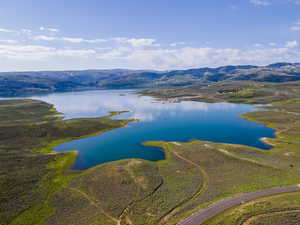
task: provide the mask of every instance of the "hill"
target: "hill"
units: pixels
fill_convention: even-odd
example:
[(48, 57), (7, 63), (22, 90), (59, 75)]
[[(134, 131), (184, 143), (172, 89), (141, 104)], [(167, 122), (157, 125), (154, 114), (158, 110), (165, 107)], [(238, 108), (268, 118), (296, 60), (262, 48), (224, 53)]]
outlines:
[(180, 86), (227, 81), (246, 81), (269, 82), (288, 82), (300, 80), (300, 63), (278, 63), (265, 66), (253, 66), (249, 65), (241, 66), (226, 66), (215, 68), (203, 68), (183, 70), (165, 71), (135, 70), (125, 70), (121, 69), (105, 70), (64, 71), (50, 71), (28, 72), (4, 72), (0, 73), (0, 96), (4, 97), (11, 96), (19, 96), (57, 92), (76, 91), (80, 90), (103, 89), (145, 88), (152, 88), (176, 86)]

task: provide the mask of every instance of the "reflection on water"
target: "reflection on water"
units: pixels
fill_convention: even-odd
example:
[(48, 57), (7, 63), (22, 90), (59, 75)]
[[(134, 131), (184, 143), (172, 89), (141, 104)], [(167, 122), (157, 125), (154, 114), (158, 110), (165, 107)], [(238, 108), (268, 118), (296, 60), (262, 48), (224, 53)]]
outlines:
[(94, 91), (61, 93), (44, 96), (32, 97), (35, 99), (39, 99), (54, 104), (57, 110), (65, 114), (65, 119), (88, 117), (95, 117), (108, 115), (107, 111), (116, 111), (129, 110), (131, 114), (127, 114), (117, 118), (126, 117), (137, 118), (142, 121), (149, 121), (153, 120), (161, 115), (168, 116), (174, 116), (194, 110), (199, 111), (215, 110), (222, 111), (227, 111), (236, 106), (236, 104), (222, 103), (215, 104), (198, 102), (191, 102), (173, 103), (157, 101), (151, 97), (136, 95), (134, 91), (120, 90), (104, 90), (102, 91)]
[(251, 122), (238, 117), (238, 115), (244, 113), (255, 110), (254, 106), (242, 104), (222, 103), (212, 103), (190, 102), (173, 103), (157, 101), (150, 97), (140, 96), (136, 95), (133, 91), (120, 90), (116, 91), (108, 90), (103, 91), (93, 91), (53, 94), (46, 96), (33, 97), (54, 104), (57, 110), (64, 113), (66, 119), (85, 117), (96, 117), (106, 115), (108, 111), (116, 111), (127, 110), (131, 111), (113, 118), (136, 118), (141, 121), (130, 123), (127, 127), (109, 131), (99, 135), (69, 142), (60, 145), (54, 150), (59, 151), (78, 150), (79, 154), (76, 162), (73, 168), (78, 169), (84, 169), (105, 162), (127, 158), (140, 158), (153, 161), (164, 159), (164, 154), (159, 148), (141, 146), (142, 142), (150, 140), (179, 141), (188, 141), (196, 139), (219, 142), (243, 144), (267, 149), (268, 147), (258, 139), (262, 137), (273, 137), (274, 130), (266, 127), (261, 124)]

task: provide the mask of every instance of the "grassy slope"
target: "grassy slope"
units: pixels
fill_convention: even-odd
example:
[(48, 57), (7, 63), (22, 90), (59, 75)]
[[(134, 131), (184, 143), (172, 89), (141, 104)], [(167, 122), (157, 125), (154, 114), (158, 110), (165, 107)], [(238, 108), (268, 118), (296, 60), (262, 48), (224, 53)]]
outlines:
[[(267, 152), (263, 150), (237, 145), (220, 144), (198, 141), (190, 143), (183, 143), (179, 146), (174, 144), (169, 147), (170, 151), (179, 153), (184, 158), (191, 161), (199, 166), (198, 168), (202, 169), (202, 173), (199, 171), (203, 178), (207, 178), (207, 186), (203, 185), (201, 190), (194, 188), (194, 194), (181, 198), (175, 210), (171, 211), (169, 215), (163, 218), (167, 219), (160, 221), (172, 224), (188, 215), (192, 212), (205, 207), (210, 203), (235, 194), (237, 193), (253, 191), (270, 187), (283, 185), (294, 184), (298, 182), (300, 177), (299, 173), (300, 169), (299, 164), (290, 169), (290, 161), (284, 157), (278, 157), (275, 152)], [(176, 191), (169, 190), (166, 200), (170, 201), (174, 196), (179, 195)], [(139, 210), (143, 204), (146, 209), (151, 209), (151, 204), (143, 202), (135, 207)], [(159, 203), (155, 207), (159, 213), (163, 211)], [(177, 188), (181, 181), (178, 179), (173, 185)], [(180, 192), (187, 193), (185, 188), (177, 190), (185, 190)], [(134, 212), (135, 217), (140, 213)], [(299, 162), (299, 157), (294, 162)], [(188, 202), (184, 202), (184, 199), (188, 199)], [(148, 224), (156, 224), (154, 221)], [(166, 175), (165, 179), (169, 179)], [(277, 161), (281, 162), (278, 165)], [(141, 216), (145, 216), (143, 213)]]
[(53, 213), (54, 209), (50, 204), (50, 200), (54, 192), (65, 186), (74, 174), (65, 174), (68, 168), (73, 162), (76, 156), (76, 152), (60, 153), (53, 153), (51, 150), (55, 145), (63, 141), (79, 138), (86, 135), (91, 135), (111, 129), (122, 127), (131, 121), (121, 120), (113, 120), (108, 117), (104, 117), (92, 119), (80, 119), (64, 120), (54, 117), (57, 113), (51, 105), (39, 101), (31, 100), (6, 100), (0, 102), (0, 156), (1, 160), (0, 169), (0, 225), (11, 224), (44, 224), (46, 218)]
[(77, 178), (72, 180), (69, 185), (62, 190), (56, 193), (52, 203), (57, 209), (53, 215), (49, 218), (47, 224), (70, 224), (74, 225), (85, 224), (116, 224), (122, 219), (123, 213), (131, 203), (144, 198), (161, 184), (161, 179), (156, 170), (152, 165), (142, 160), (121, 160), (123, 161), (113, 162), (108, 164), (104, 164), (87, 170), (80, 174)]

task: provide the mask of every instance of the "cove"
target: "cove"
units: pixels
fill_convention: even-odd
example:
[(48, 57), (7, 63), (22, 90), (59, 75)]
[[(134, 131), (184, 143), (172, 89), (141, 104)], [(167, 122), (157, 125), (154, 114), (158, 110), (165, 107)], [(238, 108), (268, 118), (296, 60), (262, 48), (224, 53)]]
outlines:
[(134, 91), (122, 90), (98, 90), (96, 91), (90, 91), (62, 93), (56, 93), (44, 96), (36, 96), (32, 98), (45, 101), (54, 105), (57, 110), (64, 113), (65, 119), (89, 117), (97, 117), (107, 115), (109, 111), (117, 111), (128, 110), (131, 112), (112, 117), (116, 119), (131, 118), (137, 118), (140, 121), (129, 123), (126, 127), (113, 130), (94, 136), (68, 142), (58, 145), (54, 150), (60, 152), (72, 150), (77, 150), (79, 153), (76, 161), (72, 168), (80, 170), (89, 168), (102, 163), (129, 158), (138, 158), (153, 161), (164, 159), (164, 153), (159, 147), (148, 147), (141, 145), (145, 141), (173, 141), (184, 142), (196, 139), (215, 142), (230, 143), (246, 145), (266, 149), (271, 147), (260, 141), (261, 137), (274, 137), (274, 130), (263, 125), (240, 118), (239, 115), (248, 112), (258, 110), (254, 105), (226, 103), (208, 103), (187, 101), (178, 103), (174, 103), (158, 101), (151, 97), (137, 95)]

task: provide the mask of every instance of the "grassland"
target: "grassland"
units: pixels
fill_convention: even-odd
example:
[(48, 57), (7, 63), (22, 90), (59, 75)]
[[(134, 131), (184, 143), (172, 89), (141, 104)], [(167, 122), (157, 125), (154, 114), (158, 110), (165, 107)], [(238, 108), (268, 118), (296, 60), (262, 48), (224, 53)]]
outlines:
[[(68, 170), (76, 156), (76, 152), (58, 153), (52, 152), (52, 148), (60, 142), (95, 134), (126, 125), (130, 120), (112, 120), (110, 116), (92, 119), (81, 119), (63, 120), (55, 116), (57, 113), (52, 106), (38, 101), (26, 100), (0, 101), (0, 155), (1, 159), (0, 170), (0, 225), (141, 225), (174, 224), (198, 210), (206, 207), (211, 203), (232, 195), (273, 187), (300, 183), (300, 117), (297, 113), (300, 106), (300, 102), (297, 97), (297, 88), (293, 87), (286, 97), (270, 97), (266, 102), (276, 100), (267, 110), (252, 112), (241, 116), (244, 118), (265, 124), (277, 130), (277, 137), (264, 140), (274, 146), (271, 150), (263, 150), (247, 146), (197, 141), (188, 143), (166, 142), (146, 142), (145, 145), (159, 146), (165, 151), (166, 159), (158, 162), (150, 162), (138, 159), (129, 159), (107, 163), (82, 171)], [(207, 223), (213, 225), (232, 225), (236, 224), (247, 225), (270, 224), (292, 224), (299, 217), (300, 193), (291, 193), (250, 202), (222, 214)], [(244, 98), (252, 98), (248, 91), (250, 83), (242, 94)], [(110, 115), (117, 115), (114, 111)]]
[(50, 204), (50, 200), (55, 192), (67, 184), (70, 179), (75, 176), (74, 172), (68, 174), (68, 168), (73, 162), (76, 156), (76, 152), (60, 153), (56, 153), (52, 152), (52, 147), (63, 141), (79, 138), (87, 135), (91, 135), (111, 129), (118, 128), (126, 125), (131, 120), (113, 120), (108, 117), (95, 118), (91, 119), (81, 119), (63, 120), (55, 116), (57, 113), (51, 105), (39, 101), (31, 100), (4, 100), (0, 102), (0, 157), (1, 161), (0, 168), (0, 224), (14, 224), (18, 225), (35, 224), (44, 224), (46, 218), (51, 215), (54, 209)]
[(172, 101), (181, 101), (186, 100), (206, 102), (231, 102), (236, 103), (259, 104), (267, 104), (275, 102), (284, 101), (291, 99), (300, 98), (300, 94), (299, 83), (295, 82), (281, 84), (275, 83), (263, 83), (240, 81), (233, 81), (229, 82), (223, 82), (208, 84), (195, 85), (179, 87), (174, 87), (155, 89), (148, 90), (140, 92), (142, 93), (140, 94), (152, 96), (160, 99)]

